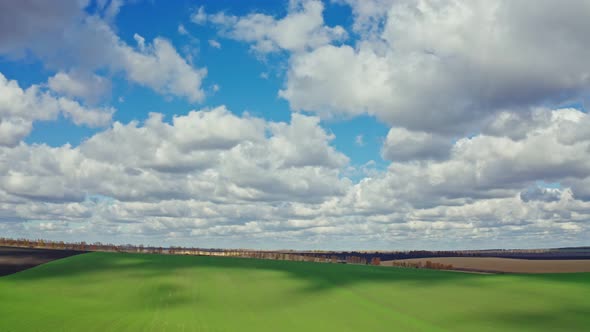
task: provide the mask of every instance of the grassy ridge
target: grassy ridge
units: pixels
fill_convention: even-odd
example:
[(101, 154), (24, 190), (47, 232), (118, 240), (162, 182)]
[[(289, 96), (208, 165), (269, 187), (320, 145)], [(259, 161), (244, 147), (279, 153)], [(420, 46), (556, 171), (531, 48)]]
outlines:
[(230, 258), (92, 253), (56, 261), (0, 279), (0, 331), (333, 331), (587, 331), (590, 325), (590, 274), (528, 275), (481, 275), (384, 267), (343, 265)]

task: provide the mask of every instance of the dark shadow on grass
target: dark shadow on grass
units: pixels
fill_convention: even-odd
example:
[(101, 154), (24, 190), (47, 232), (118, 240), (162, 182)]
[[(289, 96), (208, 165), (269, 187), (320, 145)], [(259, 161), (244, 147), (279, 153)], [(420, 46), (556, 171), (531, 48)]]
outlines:
[(184, 305), (195, 302), (195, 300), (187, 295), (183, 287), (173, 283), (160, 283), (155, 286), (149, 288), (140, 293), (138, 303), (144, 302), (148, 307), (152, 307), (164, 308)]
[(491, 311), (468, 315), (463, 315), (459, 318), (453, 320), (454, 324), (459, 327), (466, 324), (483, 325), (494, 328), (500, 331), (507, 329), (513, 330), (516, 329), (523, 331), (569, 331), (573, 332), (580, 331), (588, 331), (587, 319), (590, 305), (586, 305), (583, 309), (578, 306), (557, 306), (551, 310), (535, 311), (533, 312), (520, 309), (516, 310), (496, 311)]
[(516, 276), (529, 279), (529, 280), (550, 281), (563, 283), (564, 282), (585, 284), (590, 286), (590, 272), (576, 272), (574, 273), (562, 273), (540, 274), (512, 274), (512, 276)]

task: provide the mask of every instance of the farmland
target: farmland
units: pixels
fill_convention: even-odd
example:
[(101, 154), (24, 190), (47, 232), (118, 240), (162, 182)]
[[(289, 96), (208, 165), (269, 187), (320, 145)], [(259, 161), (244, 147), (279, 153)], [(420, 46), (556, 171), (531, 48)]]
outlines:
[(453, 272), (373, 266), (349, 265), (218, 257), (101, 253), (95, 252), (58, 260), (24, 271), (0, 278), (0, 330), (5, 331), (411, 331), (584, 331), (590, 324), (590, 299), (590, 274), (482, 275)]
[(82, 253), (82, 251), (70, 250), (58, 250), (42, 249), (28, 248), (6, 247), (0, 246), (0, 276), (6, 275), (21, 271), (44, 263)]
[(562, 273), (585, 272), (590, 272), (590, 260), (586, 259), (582, 260), (533, 260), (489, 257), (436, 257), (432, 258), (407, 259), (403, 260), (381, 262), (382, 266), (393, 265), (397, 262), (406, 262), (414, 264), (421, 263), (423, 266), (427, 261), (447, 265), (452, 265), (454, 269), (468, 271), (479, 271), (497, 273)]

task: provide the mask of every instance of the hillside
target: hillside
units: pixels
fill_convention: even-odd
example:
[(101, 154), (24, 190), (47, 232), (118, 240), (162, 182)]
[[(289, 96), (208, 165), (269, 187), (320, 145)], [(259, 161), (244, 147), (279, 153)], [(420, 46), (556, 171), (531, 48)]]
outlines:
[(412, 269), (233, 258), (101, 253), (89, 253), (58, 260), (21, 272), (0, 278), (0, 331), (340, 331), (581, 331), (590, 326), (590, 299), (590, 274), (530, 275), (482, 275)]

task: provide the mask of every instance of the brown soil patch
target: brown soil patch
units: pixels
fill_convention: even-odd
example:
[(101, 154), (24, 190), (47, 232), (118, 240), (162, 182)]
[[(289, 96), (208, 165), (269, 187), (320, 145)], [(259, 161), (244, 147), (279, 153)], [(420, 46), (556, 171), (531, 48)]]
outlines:
[(12, 274), (42, 264), (55, 260), (83, 253), (82, 251), (66, 250), (39, 249), (27, 248), (4, 247), (0, 247), (0, 276)]
[[(585, 272), (590, 272), (590, 260), (532, 260), (488, 257), (438, 257), (434, 258), (425, 258), (397, 260), (403, 262), (409, 262), (416, 263), (430, 261), (434, 263), (451, 264), (454, 270), (489, 272), (498, 273), (562, 273)], [(393, 261), (383, 261), (380, 265), (391, 266)]]

